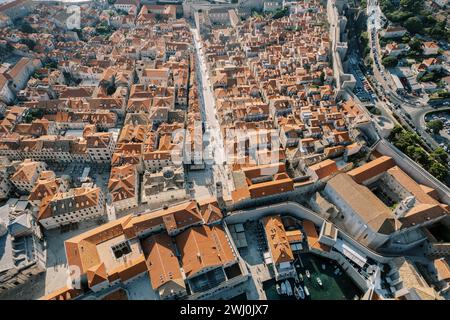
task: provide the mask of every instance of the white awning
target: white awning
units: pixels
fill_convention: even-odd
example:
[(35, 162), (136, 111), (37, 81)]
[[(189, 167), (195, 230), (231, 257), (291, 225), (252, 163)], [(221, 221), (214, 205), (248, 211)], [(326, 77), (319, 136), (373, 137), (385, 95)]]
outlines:
[(367, 261), (367, 257), (366, 257), (355, 249), (351, 247), (346, 243), (339, 239), (338, 238), (334, 247), (335, 248), (345, 256), (362, 268), (366, 263)]

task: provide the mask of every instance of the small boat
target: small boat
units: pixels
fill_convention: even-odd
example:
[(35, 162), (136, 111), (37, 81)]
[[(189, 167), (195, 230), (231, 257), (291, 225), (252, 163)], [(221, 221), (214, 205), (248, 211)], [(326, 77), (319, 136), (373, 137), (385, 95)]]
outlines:
[(305, 293), (302, 287), (300, 285), (295, 287), (294, 288), (294, 294), (297, 300), (304, 299), (305, 299)]
[(297, 287), (294, 287), (294, 295), (297, 300), (300, 300), (300, 295), (299, 295)]
[(325, 270), (326, 268), (325, 264), (320, 265), (322, 266), (322, 270)]
[(317, 276), (316, 280), (319, 285), (319, 286), (323, 286), (323, 284), (320, 278), (318, 277)]
[(301, 299), (305, 299), (306, 295), (305, 297), (305, 292), (302, 286), (300, 284), (298, 287), (299, 294), (301, 298)]
[(310, 274), (309, 270), (306, 270), (305, 273), (308, 278), (310, 278)]
[(277, 282), (276, 286), (276, 290), (279, 295), (281, 295), (281, 288), (279, 284)]
[(293, 293), (291, 284), (290, 283), (287, 279), (286, 282), (285, 280), (287, 294), (288, 296), (292, 296)]
[(286, 294), (286, 285), (283, 281), (281, 284), (281, 294), (284, 295)]
[(298, 274), (298, 278), (300, 281), (304, 281), (303, 275), (300, 273)]
[(304, 287), (304, 291), (307, 297), (308, 296), (310, 295), (308, 288), (305, 286)]

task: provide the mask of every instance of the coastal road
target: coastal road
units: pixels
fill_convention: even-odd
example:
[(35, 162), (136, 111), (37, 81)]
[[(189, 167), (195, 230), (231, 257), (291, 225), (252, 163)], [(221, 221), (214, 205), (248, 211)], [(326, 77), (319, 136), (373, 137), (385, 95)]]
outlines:
[[(433, 110), (433, 108), (419, 99), (413, 99), (399, 96), (393, 89), (394, 85), (388, 71), (384, 67), (381, 62), (382, 57), (378, 34), (379, 31), (382, 27), (381, 19), (382, 13), (377, 0), (369, 0), (367, 6), (367, 12), (368, 18), (367, 29), (369, 37), (369, 44), (371, 51), (370, 53), (373, 60), (373, 81), (377, 86), (378, 91), (380, 94), (380, 101), (386, 100), (387, 103), (383, 103), (383, 108), (388, 108), (403, 120), (402, 122), (408, 129), (416, 132), (423, 139), (430, 149), (436, 149), (439, 145), (425, 130), (425, 124), (422, 119), (425, 113)], [(398, 104), (400, 108), (395, 108), (392, 104)]]

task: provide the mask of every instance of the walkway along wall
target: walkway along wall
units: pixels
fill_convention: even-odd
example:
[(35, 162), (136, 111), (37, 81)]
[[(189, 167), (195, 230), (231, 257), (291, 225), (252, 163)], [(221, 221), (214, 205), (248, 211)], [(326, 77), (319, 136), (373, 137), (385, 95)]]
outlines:
[[(314, 223), (317, 227), (321, 227), (326, 220), (321, 217), (314, 212), (296, 202), (288, 201), (287, 202), (269, 205), (252, 209), (243, 210), (231, 212), (225, 217), (226, 224), (246, 223), (244, 222), (258, 220), (265, 216), (280, 214), (281, 215), (289, 215), (301, 220), (305, 219)], [(372, 259), (380, 263), (388, 263), (391, 259), (391, 257), (383, 256), (364, 246), (352, 238), (341, 230), (337, 228), (338, 232), (338, 237), (347, 242), (359, 250)]]
[(251, 198), (240, 201), (227, 206), (227, 212), (231, 212), (235, 211), (248, 209), (257, 207), (268, 206), (272, 204), (290, 201), (294, 201), (295, 202), (302, 198), (306, 199), (305, 195), (311, 194), (320, 189), (323, 188), (324, 184), (320, 182), (316, 182), (310, 184), (297, 187), (292, 191), (285, 192), (268, 196), (252, 199)]

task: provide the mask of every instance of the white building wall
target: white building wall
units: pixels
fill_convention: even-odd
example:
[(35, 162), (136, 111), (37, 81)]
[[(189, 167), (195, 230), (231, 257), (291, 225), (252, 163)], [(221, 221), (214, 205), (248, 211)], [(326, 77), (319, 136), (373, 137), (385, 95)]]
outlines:
[(98, 206), (93, 207), (85, 208), (64, 214), (53, 216), (40, 220), (40, 222), (45, 229), (51, 229), (59, 227), (66, 224), (79, 222), (99, 217), (105, 215), (105, 209), (103, 193), (101, 191), (97, 205)]
[(369, 247), (374, 249), (380, 246), (389, 239), (389, 235), (380, 234), (375, 231), (363, 221), (361, 219), (357, 213), (336, 193), (334, 189), (326, 185), (324, 191), (327, 196), (331, 201), (334, 204), (338, 207), (341, 213), (345, 217), (340, 221), (344, 226), (349, 234), (356, 240)]
[(0, 94), (0, 100), (2, 100), (7, 103), (12, 103), (10, 102), (14, 101), (14, 95), (12, 91), (10, 89), (6, 83), (2, 89), (1, 87)]

